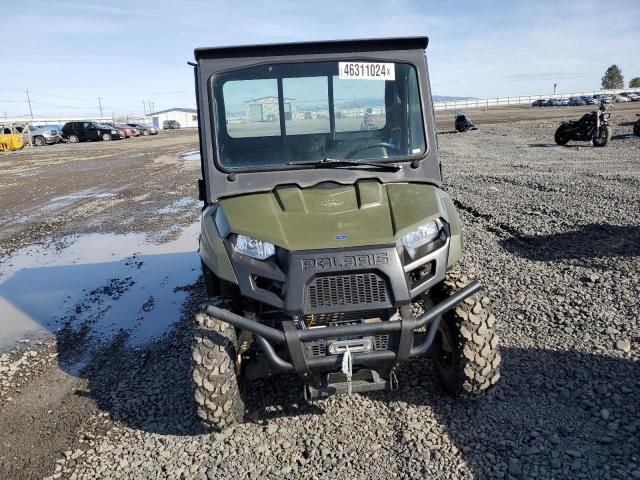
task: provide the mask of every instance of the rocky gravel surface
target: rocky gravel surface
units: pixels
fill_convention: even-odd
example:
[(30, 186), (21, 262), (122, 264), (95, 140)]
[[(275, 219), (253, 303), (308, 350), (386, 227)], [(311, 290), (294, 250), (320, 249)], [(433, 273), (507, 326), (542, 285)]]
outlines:
[(19, 347), (0, 355), (0, 402), (11, 402), (15, 394), (20, 392), (21, 387), (28, 384), (36, 377), (47, 371), (50, 367), (56, 363), (58, 357), (55, 341), (51, 340), (39, 340), (23, 339), (18, 342)]
[[(134, 349), (118, 338), (81, 373), (87, 384), (83, 391), (96, 405), (75, 433), (73, 444), (49, 461), (49, 478), (95, 479), (140, 478), (205, 479), (231, 478), (440, 479), (631, 479), (640, 477), (640, 138), (629, 137), (628, 119), (620, 118), (615, 133), (621, 135), (601, 150), (587, 145), (563, 147), (551, 146), (555, 123), (541, 121), (499, 126), (482, 126), (478, 131), (438, 137), (447, 189), (457, 203), (465, 228), (466, 251), (458, 270), (482, 281), (502, 339), (502, 377), (496, 389), (476, 401), (453, 400), (440, 390), (428, 359), (410, 362), (400, 367), (398, 391), (336, 397), (306, 405), (302, 399), (302, 384), (290, 375), (254, 383), (247, 403), (248, 421), (220, 432), (204, 432), (195, 419), (189, 381), (191, 318), (203, 299), (200, 283), (190, 288), (183, 321), (164, 338)], [(2, 365), (16, 363), (16, 355)]]

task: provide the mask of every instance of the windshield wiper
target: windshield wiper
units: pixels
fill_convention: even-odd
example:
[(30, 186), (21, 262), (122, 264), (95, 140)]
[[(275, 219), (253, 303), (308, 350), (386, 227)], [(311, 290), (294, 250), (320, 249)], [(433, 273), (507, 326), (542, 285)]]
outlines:
[(327, 158), (317, 161), (299, 161), (289, 162), (288, 165), (295, 166), (307, 166), (311, 168), (353, 168), (372, 167), (380, 170), (397, 172), (402, 169), (402, 166), (391, 163), (367, 162), (351, 160), (344, 160)]

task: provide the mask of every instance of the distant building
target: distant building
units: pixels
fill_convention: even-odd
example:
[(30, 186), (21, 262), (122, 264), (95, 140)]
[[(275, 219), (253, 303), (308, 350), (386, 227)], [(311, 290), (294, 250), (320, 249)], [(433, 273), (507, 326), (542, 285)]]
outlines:
[(197, 110), (192, 108), (172, 108), (166, 110), (158, 111), (151, 114), (152, 123), (154, 127), (161, 129), (165, 120), (174, 120), (178, 122), (181, 128), (198, 128)]
[[(279, 117), (279, 110), (278, 97), (274, 96), (270, 96), (253, 99), (245, 102), (245, 117), (249, 123), (271, 121), (276, 121)], [(292, 120), (295, 112), (295, 99), (287, 98), (283, 98), (284, 108), (284, 114), (285, 120)]]

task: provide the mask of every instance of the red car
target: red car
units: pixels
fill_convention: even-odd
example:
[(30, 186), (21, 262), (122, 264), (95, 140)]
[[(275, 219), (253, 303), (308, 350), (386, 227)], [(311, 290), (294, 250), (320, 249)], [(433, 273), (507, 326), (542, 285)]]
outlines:
[(106, 125), (108, 125), (123, 132), (125, 136), (126, 139), (135, 135), (134, 128), (127, 125), (115, 123), (109, 123)]

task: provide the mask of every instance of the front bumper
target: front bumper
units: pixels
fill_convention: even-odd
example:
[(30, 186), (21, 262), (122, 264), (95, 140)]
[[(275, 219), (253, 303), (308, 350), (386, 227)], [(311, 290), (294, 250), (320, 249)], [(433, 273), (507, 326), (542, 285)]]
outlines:
[[(425, 354), (432, 345), (443, 314), (456, 306), (481, 288), (479, 282), (473, 281), (459, 291), (432, 307), (416, 319), (409, 308), (401, 308), (401, 319), (371, 323), (363, 323), (317, 328), (300, 329), (292, 320), (282, 321), (282, 331), (251, 320), (214, 306), (207, 307), (207, 313), (235, 327), (252, 333), (274, 372), (296, 372), (304, 379), (310, 382), (317, 381), (319, 375), (339, 371), (343, 356), (339, 354), (330, 354), (309, 359), (305, 354), (305, 343), (321, 339), (349, 338), (383, 334), (395, 337), (395, 341), (389, 343), (390, 349), (352, 354), (353, 367), (374, 369), (385, 374), (390, 372), (396, 363)], [(277, 354), (276, 349), (282, 351), (283, 355)], [(416, 332), (424, 327), (424, 331)]]

